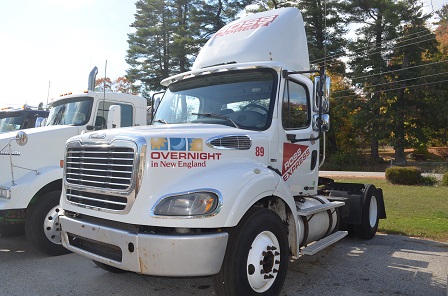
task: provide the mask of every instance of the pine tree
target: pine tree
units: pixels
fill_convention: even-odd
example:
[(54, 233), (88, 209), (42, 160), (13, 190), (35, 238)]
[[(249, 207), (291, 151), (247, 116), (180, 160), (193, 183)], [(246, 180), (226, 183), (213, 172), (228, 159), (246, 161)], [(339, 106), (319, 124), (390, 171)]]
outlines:
[(220, 0), (216, 1), (184, 0), (138, 0), (136, 4), (137, 11), (135, 15), (135, 20), (131, 25), (136, 31), (128, 35), (129, 48), (127, 52), (126, 62), (131, 66), (127, 71), (127, 78), (134, 84), (140, 81), (140, 90), (147, 98), (150, 92), (161, 90), (160, 81), (174, 74), (189, 70), (201, 47), (210, 36), (235, 17), (240, 10), (249, 2), (227, 1)]
[(435, 13), (439, 20), (433, 25), (437, 26), (434, 32), (438, 45), (438, 50), (436, 55), (432, 56), (430, 65), (423, 69), (422, 75), (427, 77), (424, 82), (427, 83), (420, 90), (424, 92), (426, 100), (429, 104), (422, 110), (425, 129), (428, 133), (427, 138), (431, 141), (433, 145), (442, 145), (447, 146), (448, 142), (448, 77), (447, 73), (448, 51), (448, 3)]
[(414, 86), (424, 84), (421, 65), (428, 62), (428, 56), (436, 53), (436, 40), (434, 34), (426, 27), (425, 23), (429, 19), (430, 15), (424, 15), (422, 11), (422, 4), (417, 0), (405, 0), (400, 2), (401, 8), (401, 24), (399, 32), (399, 41), (394, 44), (394, 48), (390, 63), (391, 70), (397, 70), (394, 75), (389, 77), (391, 81), (390, 88), (398, 90), (387, 93), (389, 105), (388, 110), (392, 125), (392, 137), (395, 153), (395, 161), (399, 163), (406, 162), (404, 148), (410, 144), (426, 143), (428, 140), (424, 132), (424, 126), (422, 125), (425, 121), (422, 115), (426, 112), (421, 112), (433, 104), (423, 89)]
[(139, 80), (142, 84), (141, 94), (148, 96), (149, 91), (154, 90), (160, 90), (160, 79), (169, 76), (171, 65), (170, 57), (171, 57), (169, 42), (172, 32), (170, 23), (172, 18), (171, 11), (165, 7), (165, 1), (159, 0), (141, 0), (136, 2), (137, 11), (135, 15), (135, 21), (130, 26), (135, 28), (135, 32), (128, 35), (129, 48), (127, 52), (126, 61), (131, 67), (127, 71), (127, 78), (135, 84)]
[(350, 2), (346, 2), (346, 10), (349, 15), (349, 20), (361, 26), (356, 30), (357, 39), (353, 41), (349, 47), (352, 52), (350, 56), (349, 64), (352, 71), (350, 76), (355, 86), (364, 92), (364, 100), (366, 103), (359, 114), (359, 118), (364, 118), (363, 127), (370, 139), (370, 151), (371, 157), (375, 160), (379, 160), (379, 140), (385, 138), (387, 135), (385, 127), (386, 123), (382, 114), (386, 98), (383, 92), (385, 88), (386, 79), (382, 73), (387, 71), (387, 61), (389, 58), (390, 52), (389, 43), (397, 37), (396, 27), (399, 25), (399, 17), (396, 12), (398, 8), (396, 1), (382, 0), (355, 0)]
[(332, 73), (345, 74), (345, 68), (338, 58), (345, 54), (345, 50), (347, 42), (344, 36), (347, 32), (346, 24), (346, 20), (341, 13), (343, 7), (340, 1), (336, 0), (303, 0), (297, 2), (296, 6), (301, 10), (304, 19), (309, 51), (310, 61), (318, 66), (323, 65), (325, 60), (329, 60), (328, 68)]

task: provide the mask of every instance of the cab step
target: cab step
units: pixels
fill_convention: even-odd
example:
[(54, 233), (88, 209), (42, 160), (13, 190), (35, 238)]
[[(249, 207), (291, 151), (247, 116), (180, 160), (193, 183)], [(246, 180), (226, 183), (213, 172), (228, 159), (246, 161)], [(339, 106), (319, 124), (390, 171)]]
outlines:
[(340, 201), (334, 201), (329, 203), (311, 207), (303, 209), (298, 209), (297, 213), (300, 216), (306, 217), (319, 212), (325, 211), (342, 206), (345, 204), (344, 202)]
[(335, 243), (345, 237), (348, 233), (348, 231), (338, 231), (326, 237), (311, 244), (305, 248), (300, 251), (304, 255), (313, 255), (325, 248)]

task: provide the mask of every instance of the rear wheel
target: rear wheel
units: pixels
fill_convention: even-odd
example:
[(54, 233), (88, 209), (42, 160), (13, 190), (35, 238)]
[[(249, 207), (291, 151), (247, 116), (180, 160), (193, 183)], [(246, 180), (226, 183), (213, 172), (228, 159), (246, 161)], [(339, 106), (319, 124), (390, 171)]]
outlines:
[(32, 205), (31, 205), (27, 214), (25, 225), (25, 230), (27, 238), (35, 248), (49, 255), (60, 255), (68, 253), (70, 252), (62, 246), (61, 239), (60, 225), (59, 223), (58, 214), (60, 211), (59, 202), (61, 191), (52, 191), (44, 195)]
[(287, 270), (289, 253), (288, 240), (285, 226), (280, 218), (274, 211), (263, 208), (252, 208), (243, 218), (234, 231), (230, 236), (223, 264), (220, 271), (214, 278), (215, 291), (219, 295), (279, 295), (285, 279)]
[(376, 233), (378, 226), (379, 222), (378, 205), (378, 201), (375, 195), (376, 191), (377, 191), (374, 185), (367, 185), (366, 192), (364, 200), (362, 209), (362, 213), (361, 224), (355, 226), (356, 235), (360, 238), (365, 239), (370, 239), (374, 237)]

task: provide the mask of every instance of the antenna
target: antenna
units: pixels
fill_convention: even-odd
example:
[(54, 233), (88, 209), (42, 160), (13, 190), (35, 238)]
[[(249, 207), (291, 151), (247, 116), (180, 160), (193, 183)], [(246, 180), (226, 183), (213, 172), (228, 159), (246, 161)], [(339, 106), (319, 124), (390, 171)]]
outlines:
[(105, 68), (103, 86), (103, 99), (105, 100), (106, 84), (106, 80), (107, 74), (106, 76), (107, 68), (107, 59), (105, 62)]
[(328, 1), (324, 0), (324, 69), (326, 69), (327, 63), (327, 45), (328, 41), (327, 26), (327, 20), (326, 22), (327, 16), (327, 11), (326, 13), (327, 6), (327, 2)]
[(46, 104), (46, 108), (48, 111), (48, 103), (49, 97), (50, 87), (51, 81), (49, 81), (48, 86), (47, 97)]
[(106, 88), (107, 66), (107, 59), (105, 62), (105, 68), (103, 84), (103, 98), (102, 113), (102, 117), (105, 118), (105, 114), (106, 110), (105, 111), (106, 95)]

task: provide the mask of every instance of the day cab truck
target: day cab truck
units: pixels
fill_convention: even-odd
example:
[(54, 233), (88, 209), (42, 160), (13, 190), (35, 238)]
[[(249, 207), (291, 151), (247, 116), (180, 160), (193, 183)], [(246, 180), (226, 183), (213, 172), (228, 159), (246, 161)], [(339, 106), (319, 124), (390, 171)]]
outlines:
[[(1, 236), (12, 235), (25, 231), (27, 237), (36, 248), (51, 255), (66, 253), (68, 251), (61, 246), (59, 226), (51, 223), (57, 216), (62, 184), (64, 149), (67, 139), (80, 134), (93, 135), (92, 131), (102, 130), (108, 127), (146, 125), (147, 103), (145, 98), (128, 94), (116, 93), (93, 92), (97, 68), (92, 69), (89, 79), (89, 90), (79, 94), (68, 94), (53, 100), (45, 126), (0, 134), (0, 232)], [(93, 137), (101, 137), (101, 134), (95, 133)]]
[(370, 184), (346, 184), (319, 177), (323, 138), (329, 127), (329, 81), (322, 70), (313, 83), (309, 66), (307, 42), (301, 13), (296, 8), (283, 8), (246, 16), (223, 27), (202, 48), (190, 71), (167, 78), (161, 82), (167, 88), (150, 126), (94, 132), (73, 137), (66, 144), (63, 187), (60, 204), (61, 210), (58, 222), (61, 226), (63, 247), (91, 259), (103, 269), (114, 272), (127, 271), (149, 275), (173, 277), (213, 276), (216, 295), (279, 295), (286, 276), (289, 260), (304, 255), (311, 255), (341, 239), (349, 233), (368, 240), (375, 236), (380, 218), (386, 218), (382, 190)]
[(0, 133), (8, 132), (31, 128), (38, 126), (40, 126), (41, 122), (47, 117), (49, 112), (46, 110), (42, 110), (34, 108), (29, 107), (25, 104), (22, 108), (18, 109), (4, 109), (0, 110)]

